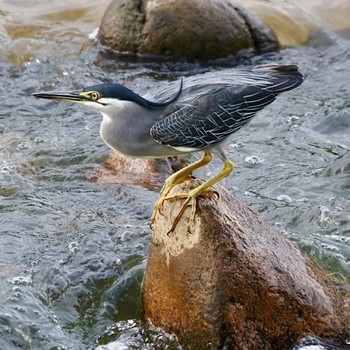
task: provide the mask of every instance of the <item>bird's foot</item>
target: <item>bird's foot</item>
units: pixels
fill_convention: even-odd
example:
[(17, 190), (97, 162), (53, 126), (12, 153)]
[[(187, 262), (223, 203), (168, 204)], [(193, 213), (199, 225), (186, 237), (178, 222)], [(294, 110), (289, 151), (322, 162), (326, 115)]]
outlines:
[(217, 195), (218, 197), (218, 193), (214, 191), (208, 190), (199, 193), (195, 189), (186, 194), (173, 196), (164, 198), (164, 200), (174, 201), (180, 199), (185, 199), (185, 201), (182, 205), (179, 212), (176, 216), (169, 231), (168, 230), (167, 235), (169, 235), (174, 231), (181, 218), (188, 206), (191, 206), (191, 212), (190, 221), (187, 228), (189, 233), (193, 233), (193, 227), (195, 222), (195, 218), (197, 207), (197, 197), (201, 195), (210, 195), (208, 196)]
[(154, 207), (154, 209), (150, 220), (151, 226), (153, 225), (155, 221), (155, 217), (158, 211), (161, 215), (163, 215), (163, 211), (162, 213), (164, 201), (168, 198), (166, 197), (172, 188), (172, 187), (185, 181), (191, 180), (192, 179), (191, 175), (186, 177), (182, 178), (174, 182), (165, 183), (160, 193), (157, 201)]
[(163, 215), (162, 211), (164, 202), (165, 200), (166, 195), (164, 195), (160, 194), (156, 203), (154, 207), (152, 215), (150, 221), (151, 227), (151, 229), (155, 221), (155, 218), (158, 211), (161, 215)]

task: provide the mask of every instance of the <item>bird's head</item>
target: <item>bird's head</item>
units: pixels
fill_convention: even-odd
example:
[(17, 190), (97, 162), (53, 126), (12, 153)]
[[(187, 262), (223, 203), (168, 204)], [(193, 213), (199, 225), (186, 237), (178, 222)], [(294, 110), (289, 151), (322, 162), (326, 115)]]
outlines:
[(108, 111), (114, 108), (122, 108), (128, 103), (134, 103), (142, 107), (149, 109), (155, 109), (164, 107), (175, 101), (181, 95), (183, 83), (181, 79), (180, 88), (175, 97), (167, 101), (159, 103), (150, 101), (142, 97), (131, 90), (119, 84), (100, 84), (84, 88), (81, 92), (72, 91), (60, 92), (43, 92), (33, 93), (33, 96), (58, 101), (67, 101), (82, 104), (96, 109), (104, 113), (108, 113)]

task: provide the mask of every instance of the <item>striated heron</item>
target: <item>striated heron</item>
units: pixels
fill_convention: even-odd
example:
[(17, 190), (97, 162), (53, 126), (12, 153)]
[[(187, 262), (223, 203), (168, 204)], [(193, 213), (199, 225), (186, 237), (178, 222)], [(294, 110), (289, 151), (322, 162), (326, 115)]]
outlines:
[[(170, 232), (174, 230), (187, 206), (192, 206), (190, 228), (194, 221), (197, 196), (206, 193), (211, 186), (229, 175), (234, 170), (234, 165), (227, 157), (223, 150), (223, 145), (229, 140), (231, 135), (249, 122), (257, 112), (274, 101), (278, 94), (298, 87), (304, 80), (296, 65), (268, 64), (254, 67), (250, 70), (236, 70), (231, 72), (229, 79), (220, 78), (220, 72), (215, 81), (202, 80), (198, 82), (183, 85), (182, 79), (178, 92), (169, 99), (157, 98), (162, 102), (153, 102), (118, 84), (101, 84), (88, 87), (79, 92), (37, 92), (33, 96), (54, 100), (61, 100), (79, 103), (99, 110), (103, 117), (100, 129), (100, 134), (105, 143), (113, 149), (125, 155), (140, 158), (163, 158), (191, 152), (203, 151), (202, 158), (178, 171), (167, 178), (155, 206), (151, 221), (153, 223), (156, 211), (160, 211), (165, 200), (184, 198), (184, 202), (172, 225)], [(215, 154), (223, 161), (223, 168), (217, 174), (183, 196), (167, 197), (170, 190), (174, 185), (181, 182), (195, 170), (209, 163), (212, 159)]]

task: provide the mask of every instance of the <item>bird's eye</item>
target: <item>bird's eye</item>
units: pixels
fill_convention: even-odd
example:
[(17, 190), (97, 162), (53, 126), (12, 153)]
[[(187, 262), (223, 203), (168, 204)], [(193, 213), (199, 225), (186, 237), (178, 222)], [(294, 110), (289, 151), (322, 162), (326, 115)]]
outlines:
[(97, 101), (100, 97), (100, 94), (99, 93), (94, 91), (94, 92), (91, 93), (91, 98), (93, 101)]

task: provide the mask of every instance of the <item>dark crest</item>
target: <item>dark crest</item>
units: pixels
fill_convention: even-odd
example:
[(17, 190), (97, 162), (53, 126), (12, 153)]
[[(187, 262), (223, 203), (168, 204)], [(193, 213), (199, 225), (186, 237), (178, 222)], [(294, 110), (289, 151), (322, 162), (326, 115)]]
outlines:
[(177, 100), (180, 95), (182, 91), (183, 85), (183, 79), (181, 79), (180, 87), (177, 93), (171, 100), (159, 103), (157, 102), (150, 101), (137, 94), (131, 90), (119, 84), (100, 84), (84, 88), (83, 92), (96, 91), (100, 93), (101, 97), (109, 98), (113, 98), (124, 101), (129, 101), (134, 102), (141, 106), (151, 109), (155, 109), (164, 107), (172, 103)]

